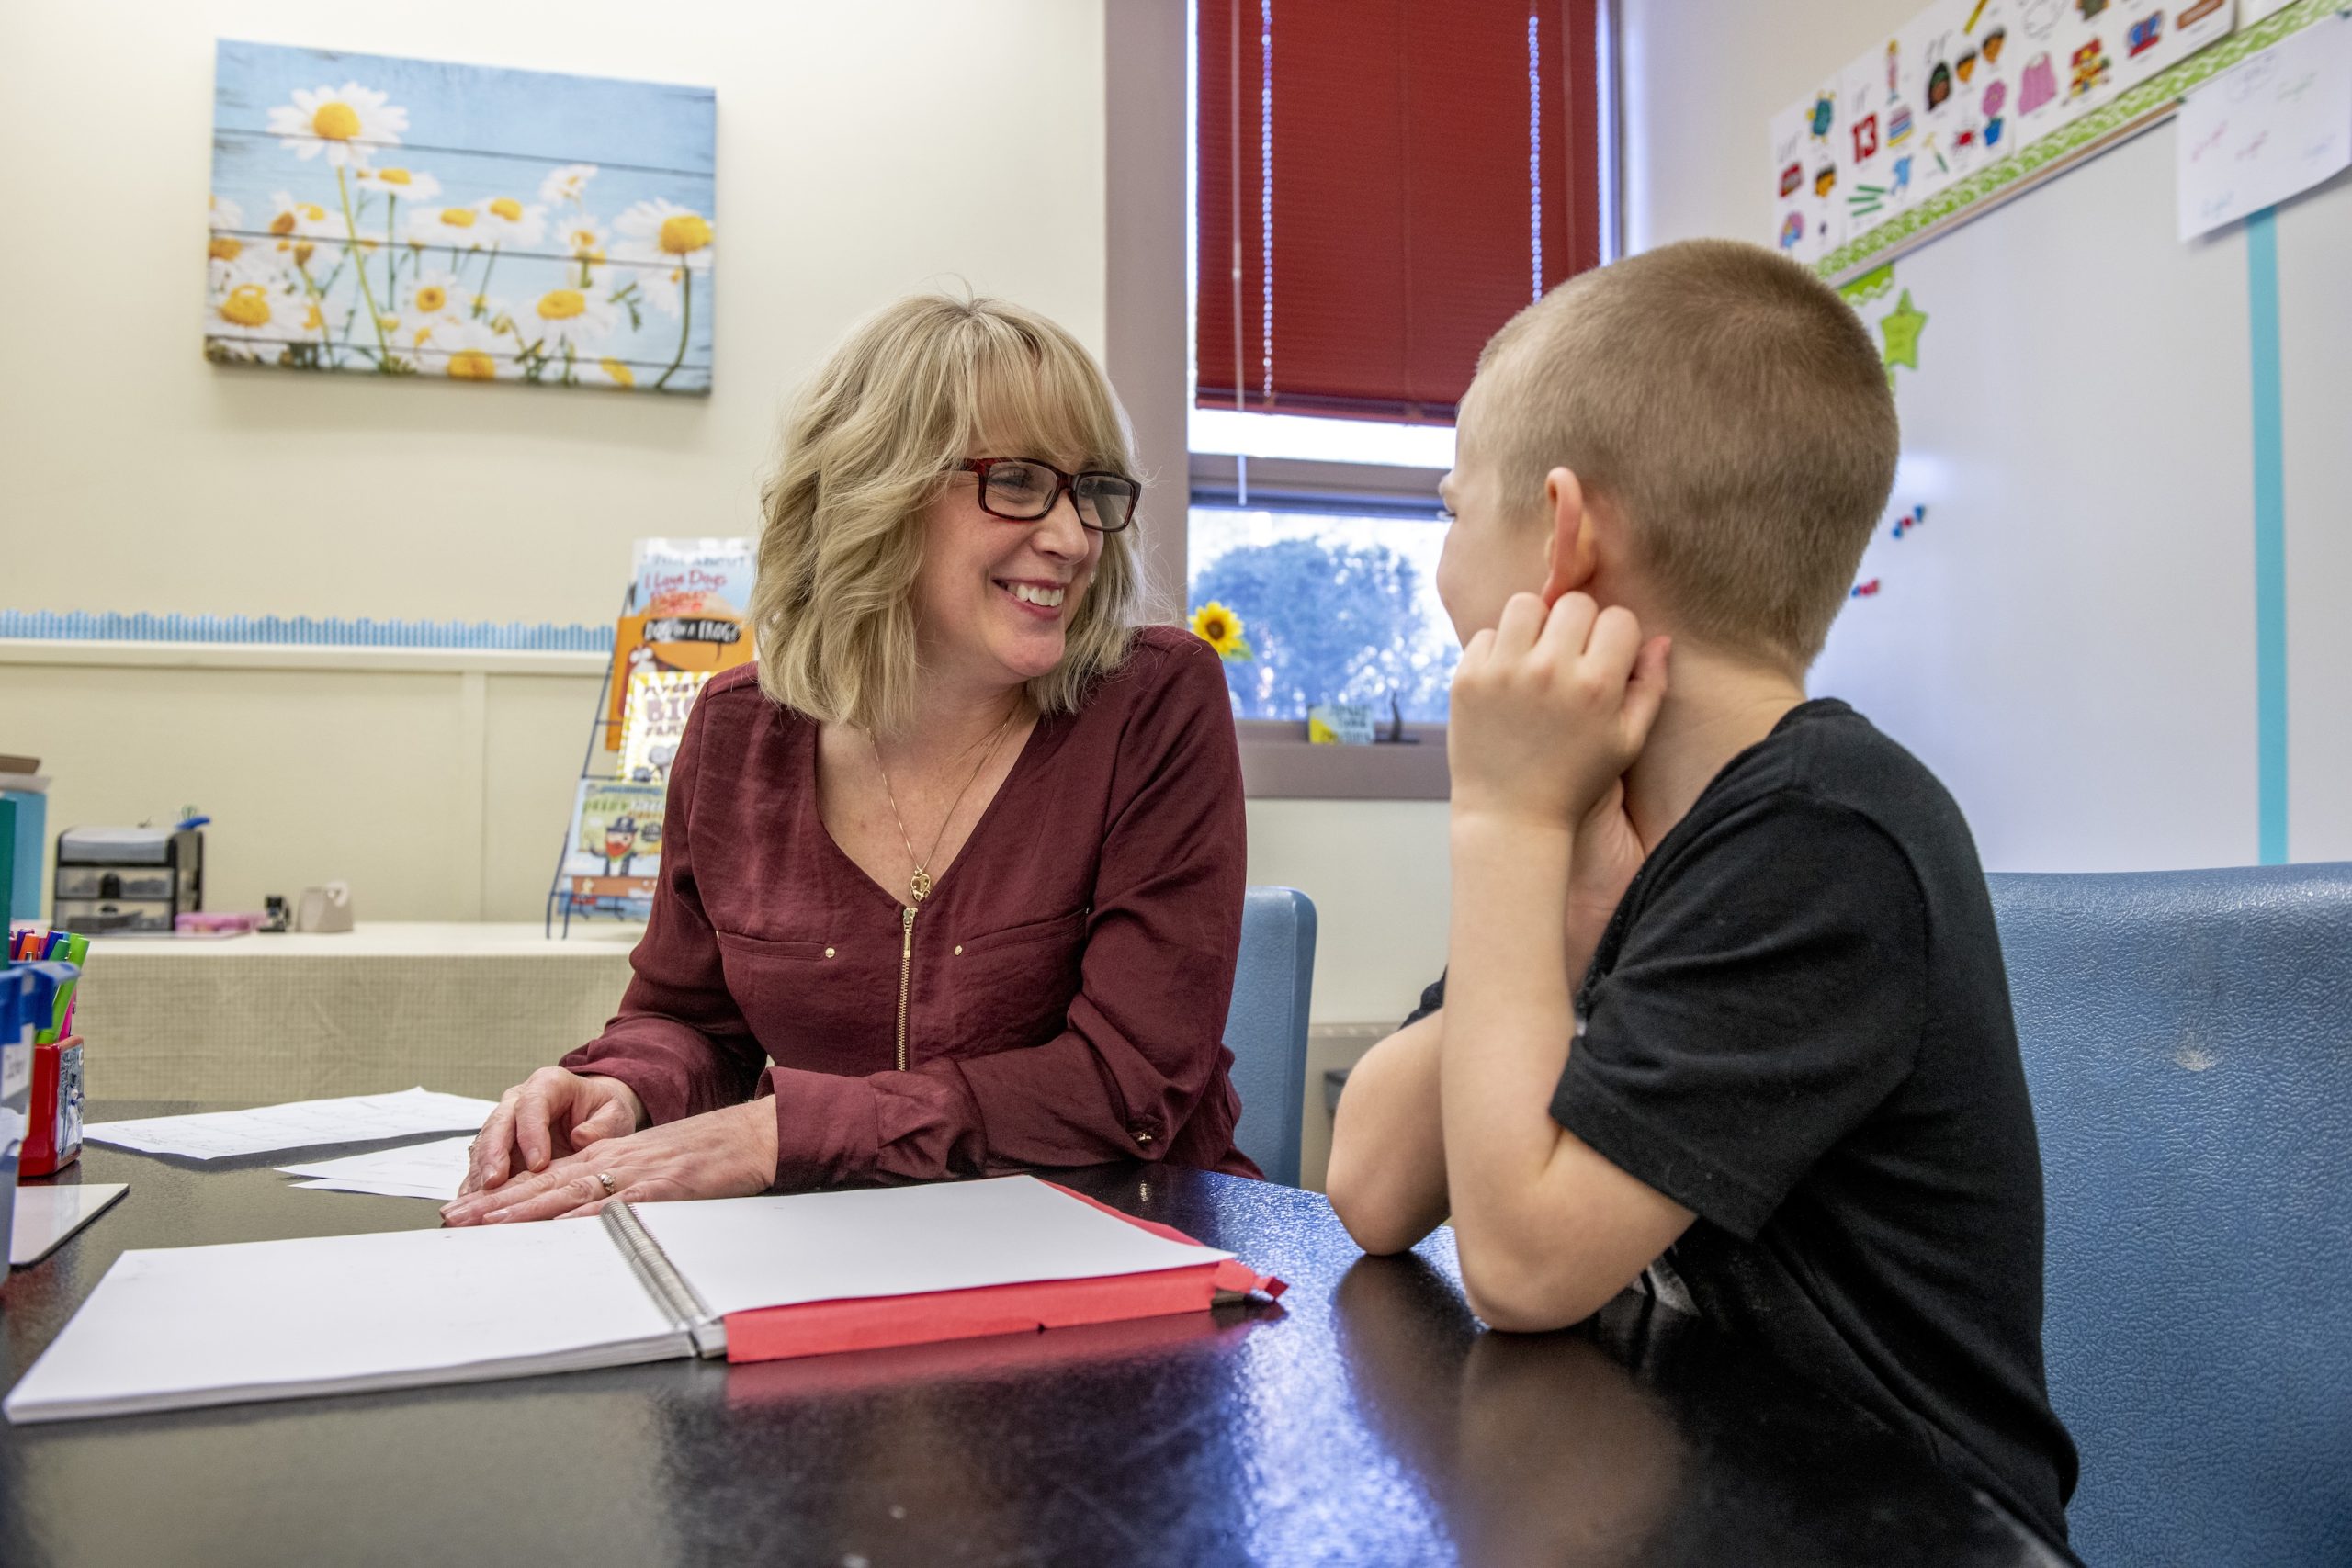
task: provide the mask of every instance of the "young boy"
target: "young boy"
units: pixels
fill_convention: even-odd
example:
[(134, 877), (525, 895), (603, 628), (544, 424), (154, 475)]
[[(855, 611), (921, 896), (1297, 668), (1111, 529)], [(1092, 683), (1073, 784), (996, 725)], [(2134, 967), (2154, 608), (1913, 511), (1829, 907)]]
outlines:
[(1864, 326), (1833, 291), (1798, 265), (1750, 245), (1705, 240), (1667, 246), (1580, 276), (1521, 312), (1488, 344), (1461, 412), (1439, 589), (1466, 645), (1452, 693), (1451, 964), (1419, 1015), (1363, 1059), (1339, 1107), (1328, 1191), (1343, 1223), (1369, 1252), (1406, 1249), (1451, 1215), (1470, 1304), (1495, 1328), (1537, 1331), (1578, 1322), (1637, 1280), (1869, 1410), (2061, 1542), (2076, 1457), (2047, 1399), (2041, 1345), (2043, 1213), (2038, 1148), (1987, 888), (1962, 813), (1926, 768), (1841, 702), (1806, 699), (1803, 685), (1890, 493), (1897, 423), (1883, 370)]

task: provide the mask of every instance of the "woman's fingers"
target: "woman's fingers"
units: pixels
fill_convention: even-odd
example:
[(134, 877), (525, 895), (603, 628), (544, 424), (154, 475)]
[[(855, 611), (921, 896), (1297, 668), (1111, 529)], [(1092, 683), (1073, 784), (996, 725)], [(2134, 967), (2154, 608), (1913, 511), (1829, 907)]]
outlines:
[(482, 1223), (493, 1224), (550, 1219), (593, 1204), (600, 1204), (608, 1195), (594, 1172), (583, 1171), (545, 1183), (536, 1192), (505, 1201), (484, 1215)]
[(572, 1128), (569, 1138), (575, 1152), (605, 1140), (628, 1134), (637, 1130), (635, 1118), (629, 1107), (616, 1100), (609, 1100)]
[(494, 1187), (504, 1180), (509, 1172), (514, 1105), (519, 1089), (509, 1089), (481, 1126), (471, 1145), (468, 1173), (460, 1188), (460, 1196)]

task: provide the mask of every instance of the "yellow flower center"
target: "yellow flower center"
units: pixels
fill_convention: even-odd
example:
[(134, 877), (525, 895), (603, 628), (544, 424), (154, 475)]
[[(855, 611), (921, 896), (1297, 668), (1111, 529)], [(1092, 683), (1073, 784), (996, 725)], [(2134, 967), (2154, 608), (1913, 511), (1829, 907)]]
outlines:
[(296, 226), (296, 215), (289, 209), (274, 216), (268, 228), (272, 234), (282, 237), (292, 233)]
[(293, 246), (292, 253), (297, 267), (306, 266), (309, 260), (314, 253), (314, 247), (310, 242), (300, 242)]
[(232, 236), (215, 235), (209, 241), (209, 258), (223, 261), (234, 261), (242, 252), (242, 243)]
[(684, 255), (709, 245), (713, 238), (711, 226), (707, 220), (693, 213), (681, 213), (666, 219), (662, 225), (659, 235), (659, 245), (663, 252), (676, 255)]
[(1204, 616), (1202, 625), (1202, 634), (1205, 638), (1214, 642), (1221, 642), (1230, 635), (1229, 626), (1221, 616)]
[(618, 386), (624, 388), (633, 388), (635, 383), (633, 373), (628, 367), (613, 358), (604, 358), (599, 361), (602, 370)]
[(447, 375), (454, 378), (492, 379), (495, 378), (495, 367), (490, 354), (479, 349), (466, 349), (452, 355), (447, 365)]
[(316, 302), (311, 302), (307, 309), (303, 330), (307, 332), (318, 332), (323, 330), (324, 322), (321, 309)]
[(492, 200), (488, 205), (492, 212), (509, 221), (520, 221), (523, 216), (523, 209), (518, 200), (511, 197), (499, 197)]
[(376, 178), (384, 184), (395, 186), (407, 186), (413, 183), (410, 172), (402, 168), (385, 168), (377, 172)]
[(413, 300), (418, 310), (428, 312), (438, 312), (447, 306), (447, 291), (439, 286), (422, 286), (417, 290)]
[(224, 320), (238, 326), (253, 329), (266, 325), (272, 318), (265, 288), (259, 284), (244, 284), (233, 288), (220, 305), (220, 313)]
[(321, 106), (313, 114), (312, 124), (313, 133), (323, 139), (348, 141), (359, 135), (361, 126), (358, 115), (350, 106), (340, 101), (334, 101)]
[(555, 289), (543, 295), (537, 305), (537, 312), (542, 320), (551, 321), (569, 320), (582, 316), (585, 307), (585, 298), (580, 291), (570, 289)]
[(324, 220), (326, 215), (322, 208), (315, 204), (298, 204), (298, 210), (311, 222), (320, 222)]
[(457, 229), (471, 228), (478, 215), (469, 208), (451, 208), (444, 209), (440, 215), (440, 220), (445, 226)]

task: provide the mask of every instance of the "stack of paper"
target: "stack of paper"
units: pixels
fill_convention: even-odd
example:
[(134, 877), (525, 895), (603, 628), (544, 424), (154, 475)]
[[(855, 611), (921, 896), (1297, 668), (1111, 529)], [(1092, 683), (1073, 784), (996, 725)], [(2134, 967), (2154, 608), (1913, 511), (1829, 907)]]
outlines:
[(276, 1168), (286, 1174), (312, 1179), (295, 1183), (302, 1189), (430, 1199), (445, 1202), (455, 1199), (469, 1168), (471, 1139), (464, 1136), (372, 1152), (330, 1160)]
[(477, 1129), (495, 1107), (494, 1101), (429, 1091), (420, 1087), (400, 1092), (297, 1102), (244, 1111), (128, 1120), (89, 1124), (85, 1129), (85, 1140), (151, 1153), (206, 1160), (250, 1156), (283, 1149), (379, 1140), (433, 1133)]

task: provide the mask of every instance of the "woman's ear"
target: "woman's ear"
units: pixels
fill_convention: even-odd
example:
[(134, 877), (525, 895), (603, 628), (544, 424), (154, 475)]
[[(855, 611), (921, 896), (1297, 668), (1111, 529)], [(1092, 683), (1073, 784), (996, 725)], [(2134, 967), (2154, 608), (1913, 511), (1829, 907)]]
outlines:
[(1573, 470), (1555, 467), (1545, 475), (1544, 503), (1549, 533), (1546, 547), (1546, 578), (1542, 595), (1547, 604), (1589, 584), (1595, 573), (1599, 555), (1592, 517), (1586, 505), (1580, 483)]

